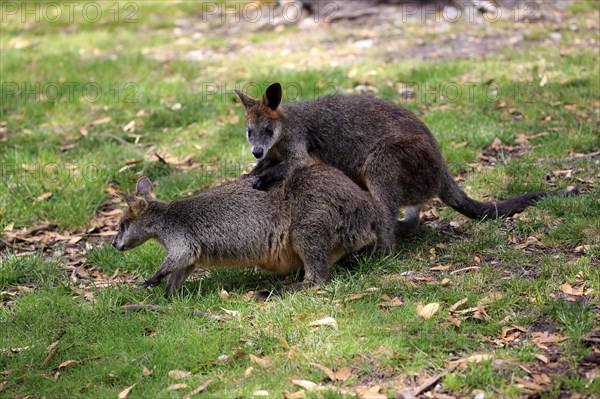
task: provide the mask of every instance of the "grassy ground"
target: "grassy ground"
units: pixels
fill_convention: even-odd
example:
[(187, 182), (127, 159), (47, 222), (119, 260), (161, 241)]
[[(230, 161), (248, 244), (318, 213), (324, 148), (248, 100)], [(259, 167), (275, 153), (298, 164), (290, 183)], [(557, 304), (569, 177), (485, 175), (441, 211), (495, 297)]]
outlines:
[[(366, 387), (392, 398), (457, 363), (432, 394), (472, 398), (480, 389), (490, 397), (522, 397), (538, 391), (543, 399), (600, 393), (597, 352), (584, 338), (599, 324), (600, 198), (594, 187), (598, 179), (598, 157), (584, 156), (600, 148), (599, 121), (598, 3), (581, 1), (560, 12), (564, 20), (524, 23), (505, 20), (494, 23), (425, 24), (417, 20), (379, 24), (344, 22), (323, 29), (303, 25), (254, 31), (251, 24), (205, 22), (199, 2), (120, 2), (118, 16), (112, 3), (101, 3), (104, 15), (96, 23), (75, 8), (75, 21), (21, 21), (3, 9), (0, 62), (2, 79), (0, 225), (5, 241), (0, 258), (0, 350), (0, 397), (113, 397), (134, 384), (129, 397), (185, 397), (193, 388), (212, 380), (200, 397), (247, 398), (262, 390), (277, 398), (300, 389), (291, 379), (309, 380), (333, 390), (306, 392), (308, 398), (341, 398)], [(472, 222), (434, 201), (423, 215), (425, 222), (416, 237), (399, 242), (397, 255), (386, 258), (359, 257), (355, 269), (336, 268), (330, 285), (262, 303), (247, 300), (247, 292), (282, 285), (284, 279), (247, 269), (212, 271), (208, 277), (189, 282), (183, 291), (168, 301), (161, 297), (161, 289), (143, 290), (134, 285), (154, 273), (165, 253), (153, 242), (125, 254), (116, 253), (98, 231), (110, 230), (117, 218), (109, 188), (129, 190), (142, 173), (156, 181), (159, 198), (176, 199), (239, 175), (252, 159), (243, 137), (243, 111), (230, 90), (247, 85), (253, 95), (274, 80), (285, 84), (287, 101), (331, 93), (367, 90), (408, 107), (424, 119), (438, 140), (453, 172), (461, 177), (463, 187), (476, 198), (502, 198), (533, 190), (558, 190), (574, 184), (582, 189), (579, 198), (550, 198), (514, 218), (491, 222)], [(473, 47), (474, 56), (464, 58), (439, 55), (451, 40)], [(190, 308), (225, 315), (225, 309), (240, 312), (224, 323), (190, 315)], [(163, 306), (167, 312), (120, 312), (121, 305), (141, 302)], [(351, 376), (334, 383), (312, 362), (337, 370), (350, 366)], [(417, 316), (417, 306), (434, 303), (441, 307), (430, 319)], [(488, 39), (509, 34), (517, 39), (488, 49)], [(335, 319), (338, 327), (309, 325), (327, 316)], [(173, 369), (192, 372), (180, 381), (168, 375)], [(453, 304), (468, 298), (457, 310), (481, 306), (469, 312), (451, 312)], [(45, 223), (46, 227), (28, 236), (20, 230)], [(386, 298), (398, 298), (403, 304), (386, 308)], [(413, 87), (413, 97), (403, 101), (399, 94)], [(188, 388), (166, 390), (179, 382)]]

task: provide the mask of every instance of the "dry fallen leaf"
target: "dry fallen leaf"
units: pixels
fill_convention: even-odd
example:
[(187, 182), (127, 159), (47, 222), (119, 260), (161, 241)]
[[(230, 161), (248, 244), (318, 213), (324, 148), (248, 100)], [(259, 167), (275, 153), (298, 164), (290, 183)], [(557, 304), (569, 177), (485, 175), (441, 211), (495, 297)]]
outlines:
[(127, 132), (131, 132), (131, 133), (135, 132), (136, 121), (135, 120), (131, 120), (129, 123), (122, 127), (123, 131)]
[(567, 337), (560, 335), (547, 332), (534, 332), (531, 336), (531, 341), (543, 349), (545, 349), (547, 344), (553, 344), (561, 342), (567, 339)]
[(433, 267), (428, 270), (435, 271), (445, 271), (449, 269), (453, 265), (449, 264), (447, 265), (442, 265)]
[(284, 395), (284, 399), (303, 399), (307, 396), (306, 395), (305, 391), (301, 390), (293, 393), (289, 393), (285, 392)]
[(529, 381), (519, 377), (515, 377), (514, 380), (517, 384), (517, 386), (519, 386), (536, 391), (542, 391), (544, 390), (542, 386), (531, 381)]
[(178, 383), (180, 384), (175, 384), (171, 385), (164, 390), (167, 391), (171, 391), (185, 389), (189, 388), (189, 386), (187, 384), (183, 383)]
[(403, 303), (398, 297), (390, 298), (389, 296), (385, 295), (381, 298), (385, 301), (377, 305), (381, 309), (382, 309), (401, 306)]
[(203, 384), (199, 386), (188, 394), (184, 399), (189, 399), (193, 396), (204, 391), (212, 381), (211, 379), (207, 379)]
[(459, 359), (449, 362), (447, 369), (448, 368), (459, 366), (463, 368), (468, 364), (473, 363), (479, 363), (483, 361), (489, 360), (493, 358), (493, 354), (477, 354), (477, 353), (468, 357)]
[(109, 116), (95, 120), (92, 123), (91, 121), (91, 125), (96, 125), (105, 124), (111, 121), (112, 119), (112, 117)]
[(449, 311), (452, 312), (456, 311), (458, 308), (468, 301), (468, 298), (466, 297), (461, 300), (457, 302), (453, 305), (450, 307)]
[(325, 318), (317, 320), (309, 324), (309, 326), (313, 326), (317, 327), (324, 326), (330, 326), (337, 330), (338, 326), (336, 320), (331, 317), (325, 317)]
[(315, 383), (311, 381), (307, 380), (300, 380), (294, 379), (293, 378), (292, 383), (301, 387), (309, 391), (310, 391), (317, 387), (318, 385)]
[(219, 297), (222, 299), (228, 299), (230, 295), (226, 290), (222, 289), (219, 293)]
[(330, 380), (334, 382), (337, 381), (344, 381), (350, 377), (352, 369), (351, 367), (344, 367), (335, 372), (331, 369), (317, 363), (310, 363), (310, 365), (319, 369), (325, 373)]
[(351, 375), (352, 371), (352, 367), (346, 366), (336, 371), (335, 374), (336, 379), (343, 382), (347, 380)]
[[(451, 275), (455, 275), (466, 271), (477, 270), (481, 269), (480, 268), (479, 266), (469, 266), (471, 267), (467, 267), (452, 271), (453, 272), (450, 272)], [(478, 258), (477, 256), (476, 258)]]
[(221, 308), (225, 313), (235, 317), (239, 316), (241, 313), (239, 311), (231, 310), (226, 309), (221, 307)]
[(431, 318), (439, 309), (440, 307), (439, 303), (431, 303), (424, 306), (420, 305), (421, 304), (417, 305), (417, 314), (421, 317), (427, 319)]
[(269, 392), (265, 390), (258, 390), (253, 393), (253, 396), (261, 397), (265, 397), (269, 396)]
[(258, 357), (252, 354), (250, 354), (249, 357), (250, 361), (262, 367), (268, 367), (270, 364), (270, 360), (268, 356), (262, 357)]
[(580, 296), (584, 294), (585, 284), (582, 285), (576, 288), (572, 287), (569, 283), (565, 283), (560, 286), (560, 287), (563, 293), (570, 295), (576, 296)]
[(179, 370), (172, 370), (168, 372), (168, 376), (172, 378), (177, 380), (186, 378), (190, 376), (191, 374), (191, 372)]
[(451, 324), (459, 328), (460, 328), (462, 323), (461, 319), (457, 318), (453, 316), (449, 316), (446, 321), (441, 325), (449, 325)]
[(466, 362), (469, 363), (479, 363), (486, 360), (490, 360), (493, 356), (492, 354), (474, 354), (466, 358)]
[(548, 356), (547, 358), (545, 355), (539, 354), (540, 355), (536, 355), (536, 358), (546, 364), (549, 362)]
[(504, 298), (504, 295), (500, 292), (492, 292), (484, 297), (480, 302), (485, 305), (498, 301)]
[(387, 395), (380, 393), (381, 387), (377, 385), (369, 388), (358, 388), (357, 387), (356, 392), (358, 399), (387, 399)]
[(48, 199), (52, 197), (53, 193), (51, 192), (46, 192), (40, 195), (36, 198), (36, 202), (40, 202), (46, 199)]
[(330, 369), (320, 364), (311, 362), (310, 365), (319, 369), (324, 372), (331, 381), (335, 381), (336, 379), (334, 372)]
[(519, 331), (512, 327), (502, 327), (501, 332), (501, 341), (506, 342), (511, 342), (518, 338), (519, 337), (521, 333)]
[(148, 369), (148, 368), (144, 366), (142, 369), (142, 375), (146, 377), (151, 376), (153, 373), (154, 372)]
[(249, 367), (245, 370), (244, 374), (244, 378), (246, 378), (250, 377), (254, 369), (253, 367)]
[(133, 385), (125, 389), (119, 393), (118, 398), (119, 399), (126, 399), (132, 389), (134, 388), (136, 384), (133, 384)]
[(73, 360), (69, 360), (62, 362), (57, 368), (58, 370), (76, 365), (80, 363), (79, 361)]
[(477, 310), (474, 314), (473, 317), (477, 319), (486, 319), (488, 320), (492, 318), (487, 314), (487, 313), (482, 303), (481, 302), (477, 302)]
[(344, 300), (345, 301), (351, 301), (359, 299), (363, 297), (365, 295), (361, 293), (356, 293), (358, 294), (353, 294), (345, 297)]
[(55, 341), (48, 346), (47, 350), (48, 354), (42, 363), (43, 366), (47, 365), (50, 360), (54, 355), (56, 353), (56, 349), (60, 341)]
[(255, 297), (255, 291), (249, 291), (242, 295), (242, 299), (246, 302), (248, 302), (252, 301)]
[(358, 394), (358, 399), (388, 399), (388, 396), (384, 394), (376, 392), (372, 392), (369, 391)]

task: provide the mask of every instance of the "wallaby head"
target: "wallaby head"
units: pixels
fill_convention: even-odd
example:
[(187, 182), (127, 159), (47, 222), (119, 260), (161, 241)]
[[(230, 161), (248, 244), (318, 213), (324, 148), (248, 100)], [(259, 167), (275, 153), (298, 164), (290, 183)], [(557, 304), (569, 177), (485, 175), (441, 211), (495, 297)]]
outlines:
[(234, 90), (241, 100), (245, 108), (246, 124), (246, 132), (247, 140), (251, 148), (253, 155), (258, 159), (263, 159), (269, 150), (280, 138), (282, 133), (281, 112), (279, 108), (282, 98), (282, 86), (278, 83), (274, 83), (266, 89), (262, 99), (255, 99), (245, 94), (238, 90)]
[(152, 237), (150, 227), (154, 221), (149, 216), (147, 212), (151, 201), (155, 199), (152, 183), (147, 177), (143, 177), (138, 180), (135, 195), (126, 194), (118, 191), (117, 195), (127, 203), (128, 208), (124, 211), (119, 224), (119, 231), (112, 244), (118, 251), (124, 251), (132, 249), (142, 244)]

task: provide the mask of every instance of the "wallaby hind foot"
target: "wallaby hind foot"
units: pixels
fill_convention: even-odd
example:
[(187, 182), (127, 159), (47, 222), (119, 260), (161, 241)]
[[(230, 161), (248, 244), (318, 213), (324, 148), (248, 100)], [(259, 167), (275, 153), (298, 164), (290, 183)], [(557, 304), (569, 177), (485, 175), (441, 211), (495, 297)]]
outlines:
[(195, 269), (195, 264), (187, 267), (174, 271), (171, 275), (165, 287), (164, 295), (166, 298), (170, 296), (178, 290), (192, 273), (193, 273)]
[(395, 237), (400, 238), (408, 237), (415, 234), (420, 224), (420, 207), (408, 207), (405, 212), (404, 219), (396, 222), (395, 229)]

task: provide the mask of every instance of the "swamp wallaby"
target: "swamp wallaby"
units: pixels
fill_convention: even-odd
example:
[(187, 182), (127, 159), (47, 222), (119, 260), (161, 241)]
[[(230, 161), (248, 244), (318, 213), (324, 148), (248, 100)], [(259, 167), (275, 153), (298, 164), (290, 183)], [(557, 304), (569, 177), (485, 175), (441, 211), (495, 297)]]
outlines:
[(165, 289), (165, 296), (169, 296), (183, 284), (196, 267), (241, 266), (255, 265), (272, 272), (287, 274), (304, 269), (304, 279), (302, 283), (285, 287), (283, 291), (291, 291), (315, 284), (325, 283), (330, 280), (330, 267), (344, 256), (376, 241), (377, 213), (370, 194), (356, 185), (340, 171), (324, 164), (315, 163), (296, 169), (284, 180), (267, 191), (253, 190), (250, 180), (237, 180), (188, 198), (169, 202), (158, 201), (155, 197), (152, 184), (146, 176), (138, 181), (136, 195), (117, 194), (129, 204), (121, 219), (118, 234), (112, 244), (119, 251), (129, 250), (152, 238), (158, 240), (167, 251), (167, 256), (157, 273), (142, 285), (146, 287), (158, 285), (164, 277), (171, 274)]
[[(477, 201), (468, 197), (460, 188), (448, 171), (437, 142), (424, 123), (408, 110), (388, 101), (369, 96), (328, 96), (316, 100), (282, 104), (282, 87), (278, 82), (268, 87), (262, 99), (256, 99), (236, 90), (245, 108), (247, 138), (253, 154), (260, 161), (249, 175), (253, 178), (253, 188), (264, 190), (313, 157), (342, 171), (356, 183), (370, 192), (376, 204), (381, 222), (378, 227), (378, 248), (390, 252), (394, 249), (396, 235), (408, 234), (419, 225), (419, 206), (436, 196), (460, 213), (474, 219), (493, 218), (511, 215), (549, 194), (540, 192), (531, 193), (491, 203)], [(409, 207), (403, 222), (396, 221), (400, 207)]]

